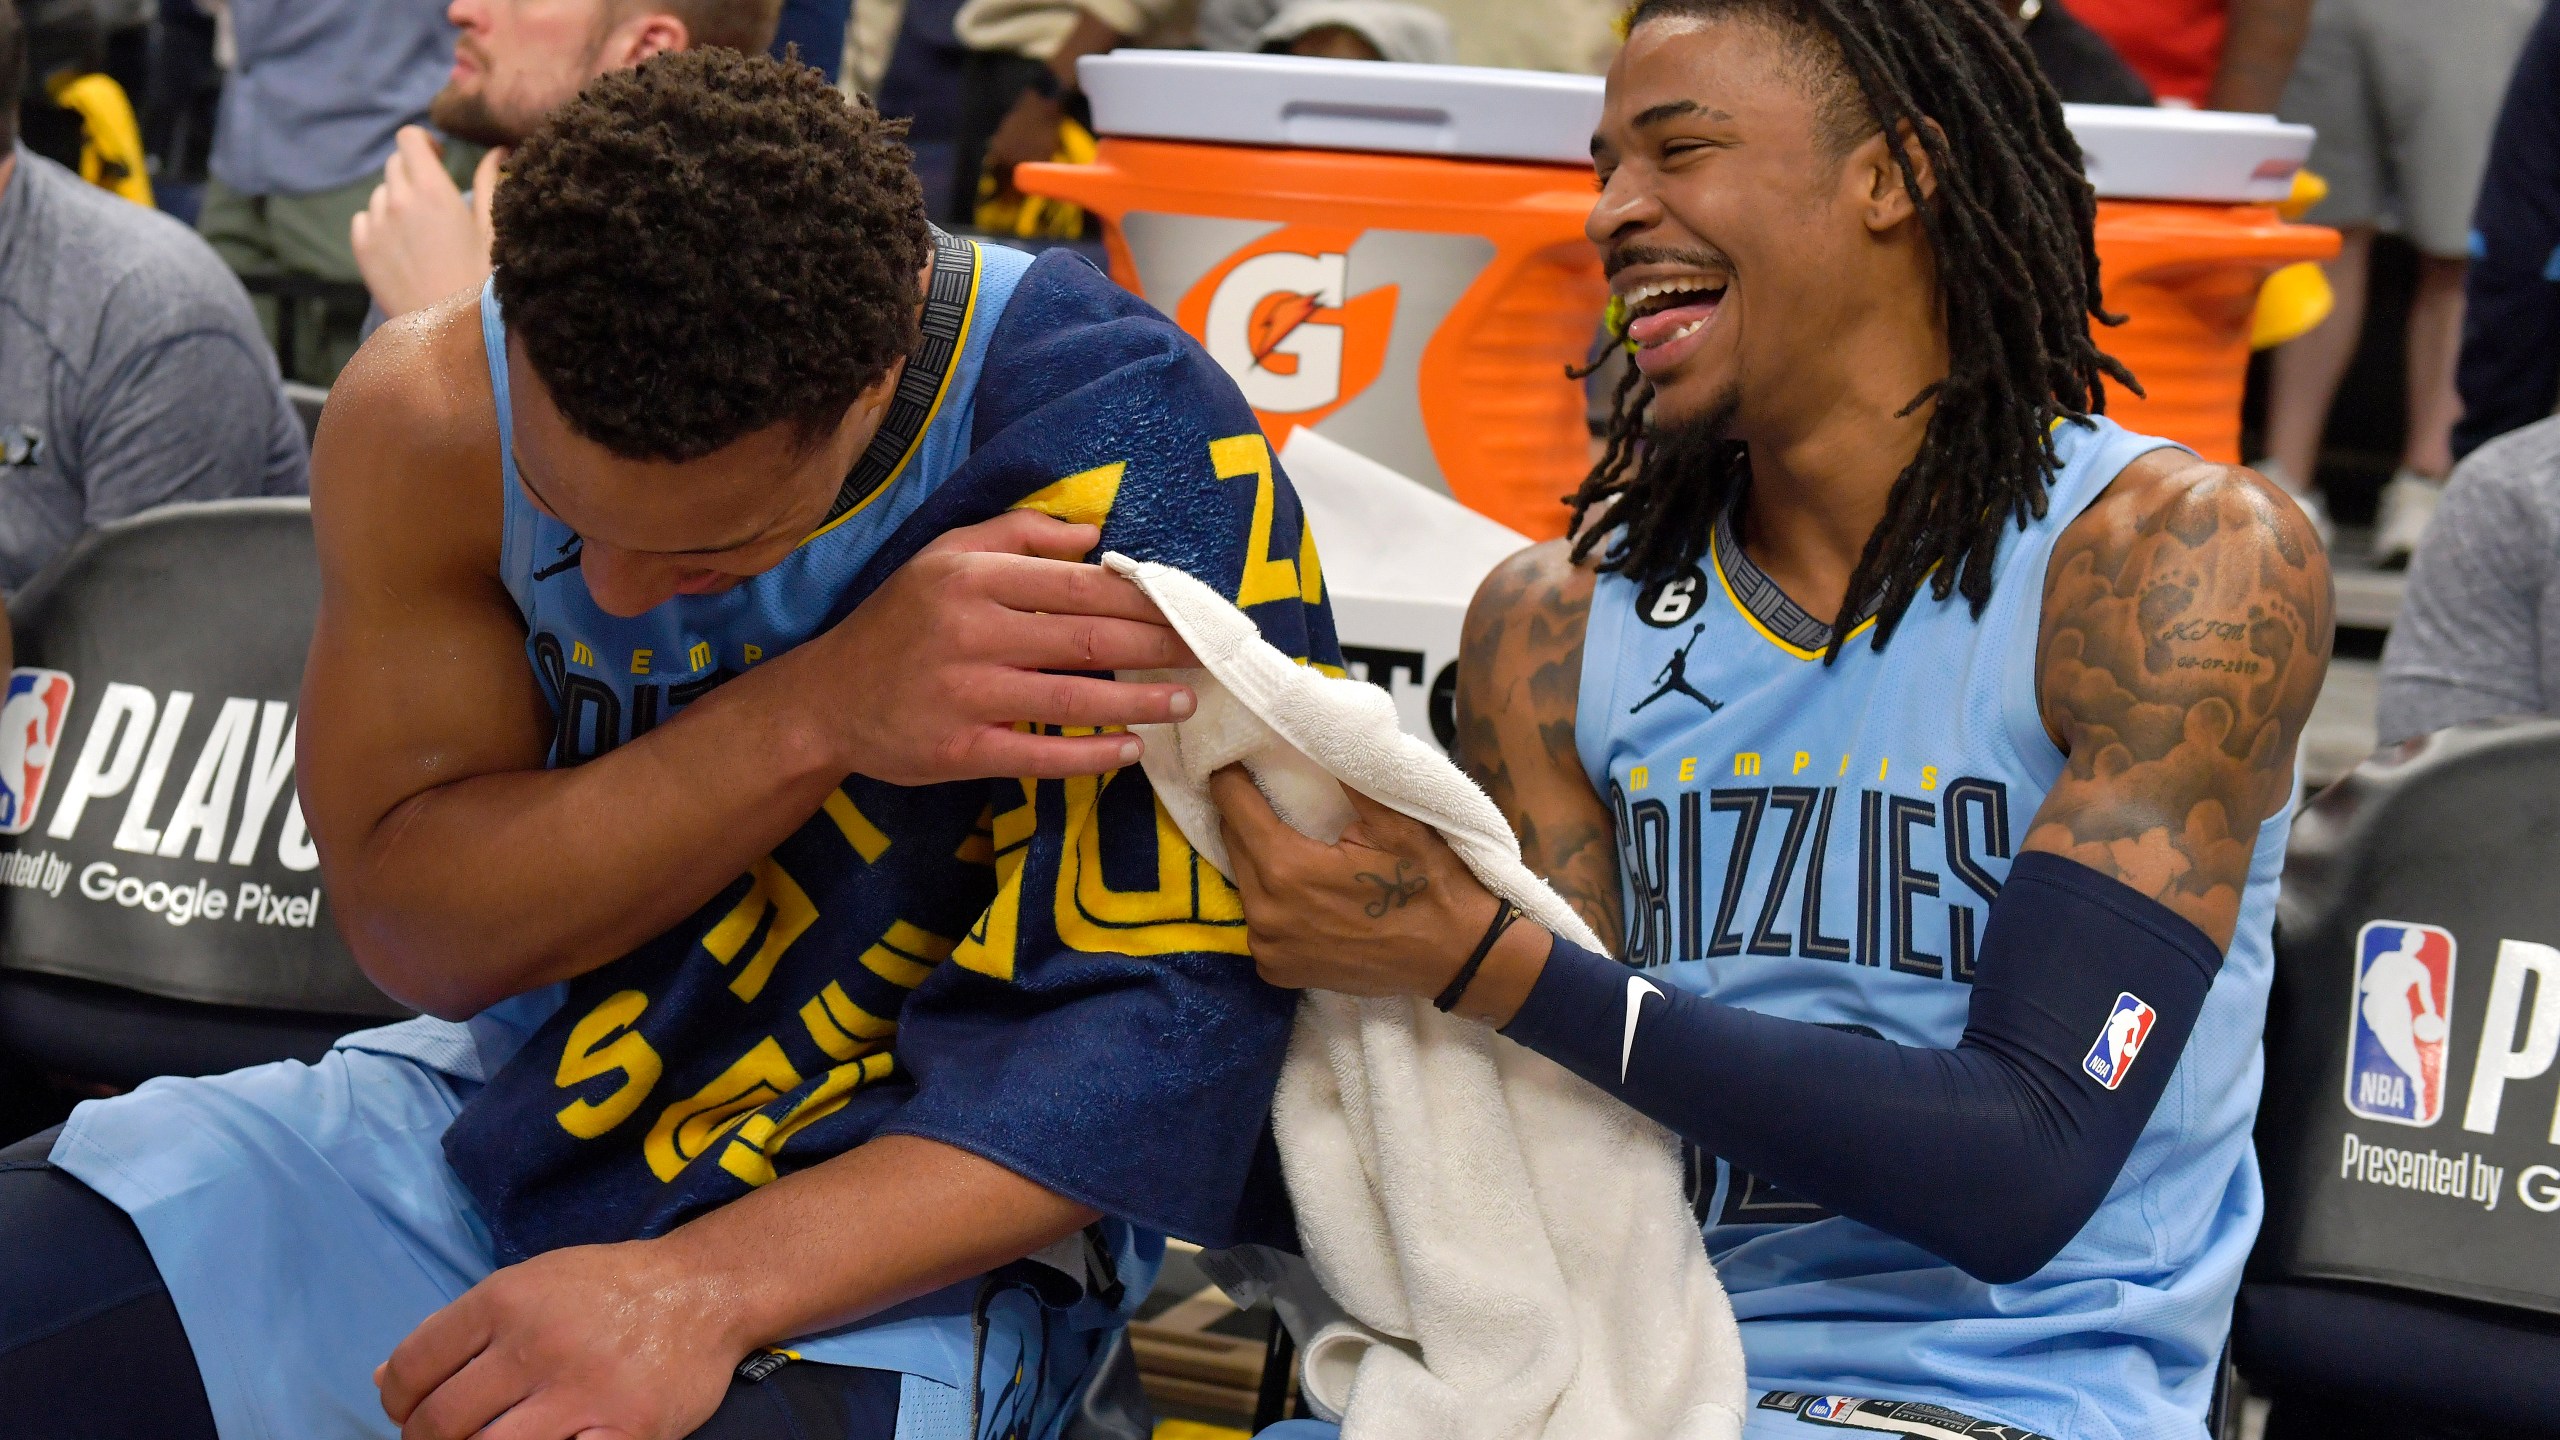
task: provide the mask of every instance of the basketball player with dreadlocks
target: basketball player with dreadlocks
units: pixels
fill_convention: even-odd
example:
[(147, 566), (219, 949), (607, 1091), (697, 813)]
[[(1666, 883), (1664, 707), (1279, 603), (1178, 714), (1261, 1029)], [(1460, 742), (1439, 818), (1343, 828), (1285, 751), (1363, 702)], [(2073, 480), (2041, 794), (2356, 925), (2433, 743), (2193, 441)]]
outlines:
[[(1280, 984), (1441, 998), (1657, 1118), (1692, 1146), (1695, 1206), (1743, 1327), (1757, 1438), (1843, 1427), (1927, 1436), (2198, 1437), (2261, 1202), (2251, 1149), (2275, 891), (2295, 788), (2294, 752), (2331, 648), (2331, 582), (2308, 524), (2266, 481), (2106, 421), (2100, 378), (2132, 381), (2090, 338), (2100, 312), (2093, 198), (2058, 103), (1990, 0), (1643, 0), (1608, 83), (1591, 220), (1636, 357), (1604, 459), (1576, 498), (1577, 538), (1524, 551), (1487, 580), (1471, 612), (1458, 692), (1463, 752), (1545, 873), (1619, 952), (1614, 960), (1514, 924), (1429, 830), (1373, 808), (1336, 848), (1298, 837), (1232, 772), (1219, 781), (1258, 967)], [(1423, 881), (1371, 919), (1390, 861)]]

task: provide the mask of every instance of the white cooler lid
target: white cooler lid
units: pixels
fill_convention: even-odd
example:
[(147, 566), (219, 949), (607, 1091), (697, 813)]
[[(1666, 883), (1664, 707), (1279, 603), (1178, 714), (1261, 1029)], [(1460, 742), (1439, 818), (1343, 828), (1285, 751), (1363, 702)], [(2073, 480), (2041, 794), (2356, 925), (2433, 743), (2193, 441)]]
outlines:
[[(1199, 142), (1375, 151), (1587, 166), (1589, 137), (1601, 111), (1602, 81), (1596, 77), (1545, 72), (1191, 51), (1126, 49), (1081, 60), (1078, 71), (1099, 134)], [(2093, 186), (2104, 197), (2240, 202), (2282, 201), (2310, 149), (2313, 129), (2267, 116), (2159, 108), (2066, 105), (2066, 117), (2083, 150)]]
[(2083, 151), (2085, 169), (2097, 193), (2102, 197), (2270, 203), (2285, 200), (2314, 143), (2313, 126), (2281, 122), (2269, 115), (2180, 109), (2066, 104), (2065, 116)]
[(1589, 165), (1588, 140), (1599, 109), (1601, 83), (1594, 77), (1546, 72), (1194, 51), (1126, 49), (1080, 60), (1079, 79), (1099, 134), (1222, 143), (1375, 151)]

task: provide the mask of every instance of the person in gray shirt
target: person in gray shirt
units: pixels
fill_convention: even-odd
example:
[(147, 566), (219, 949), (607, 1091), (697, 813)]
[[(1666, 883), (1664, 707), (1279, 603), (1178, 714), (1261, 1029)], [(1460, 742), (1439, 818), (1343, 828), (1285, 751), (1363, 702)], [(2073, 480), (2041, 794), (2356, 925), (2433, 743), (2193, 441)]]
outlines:
[(2403, 605), (2384, 648), (2377, 714), (2377, 734), (2386, 745), (2465, 722), (2509, 715), (2560, 713), (2560, 417), (2512, 432), (2474, 452), (2454, 471), (2433, 524), (2414, 555)]
[(16, 144), (15, 120), (24, 71), (24, 35), (11, 0), (0, 0), (0, 593), (13, 593), (88, 529), (169, 501), (305, 493), (308, 461), (304, 437), (240, 283), (197, 235), (170, 217), (115, 197)]

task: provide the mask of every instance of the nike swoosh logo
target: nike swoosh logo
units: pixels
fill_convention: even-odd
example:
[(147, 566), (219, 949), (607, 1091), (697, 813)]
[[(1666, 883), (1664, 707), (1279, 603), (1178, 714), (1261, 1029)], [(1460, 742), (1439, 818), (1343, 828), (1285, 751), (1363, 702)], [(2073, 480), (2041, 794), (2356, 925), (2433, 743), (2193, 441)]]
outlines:
[(1628, 980), (1621, 1063), (1621, 1085), (1625, 1083), (1641, 1011), (1642, 1000), (1648, 994), (1661, 998), (1662, 992), (1654, 985), (1640, 976), (1630, 976)]

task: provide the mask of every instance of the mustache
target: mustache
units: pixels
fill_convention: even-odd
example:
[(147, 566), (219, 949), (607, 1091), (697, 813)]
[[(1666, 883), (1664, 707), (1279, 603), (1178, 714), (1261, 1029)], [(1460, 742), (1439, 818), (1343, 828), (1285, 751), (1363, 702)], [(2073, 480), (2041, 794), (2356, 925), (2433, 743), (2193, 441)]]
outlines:
[(1652, 264), (1675, 265), (1701, 269), (1721, 268), (1730, 269), (1729, 260), (1714, 248), (1678, 249), (1639, 245), (1627, 245), (1610, 250), (1604, 257), (1604, 276), (1613, 280), (1621, 271), (1634, 266)]

